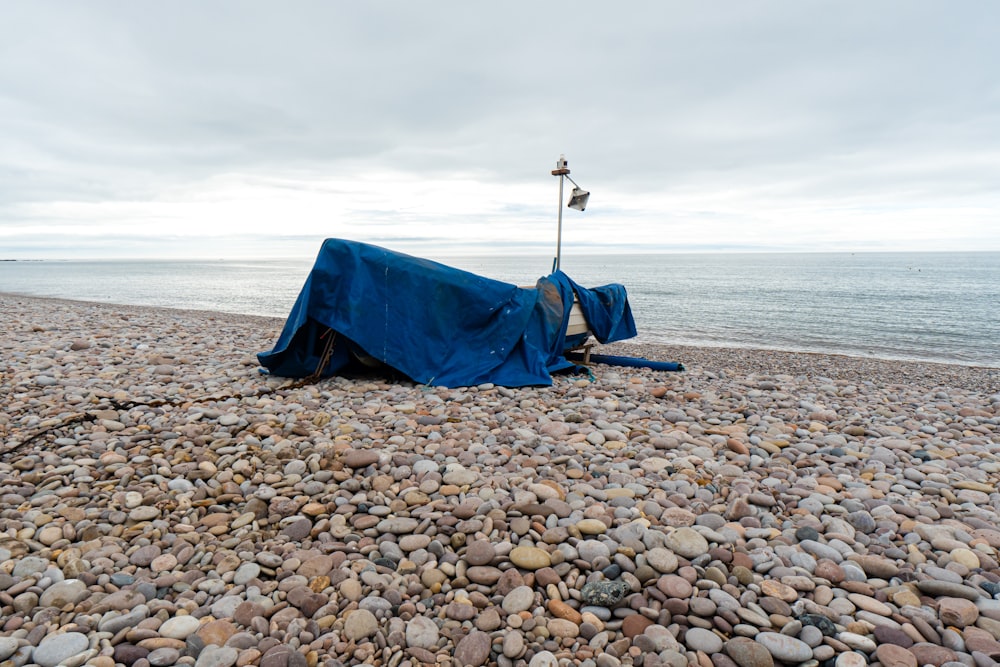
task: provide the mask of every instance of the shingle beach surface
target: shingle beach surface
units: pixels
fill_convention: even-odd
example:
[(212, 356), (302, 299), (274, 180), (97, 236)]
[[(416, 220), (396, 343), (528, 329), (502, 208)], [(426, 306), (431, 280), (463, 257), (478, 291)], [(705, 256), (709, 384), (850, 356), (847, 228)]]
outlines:
[(5, 666), (153, 666), (475, 665), (701, 667), (994, 665), (1000, 656), (1000, 370), (784, 352), (619, 344), (597, 351), (683, 362), (682, 374), (596, 364), (589, 375), (558, 375), (550, 388), (430, 387), (376, 377), (297, 383), (260, 374), (254, 353), (271, 348), (284, 322), (268, 318), (0, 295), (0, 663)]

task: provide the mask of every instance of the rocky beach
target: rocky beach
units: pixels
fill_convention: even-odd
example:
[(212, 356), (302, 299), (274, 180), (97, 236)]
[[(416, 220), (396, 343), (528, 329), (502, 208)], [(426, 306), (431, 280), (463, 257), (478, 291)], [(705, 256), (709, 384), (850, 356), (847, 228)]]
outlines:
[(329, 379), (311, 385), (261, 374), (254, 354), (271, 348), (284, 322), (279, 319), (0, 295), (4, 324), (0, 358), (0, 666), (193, 667), (448, 666), (845, 667), (990, 666), (1000, 658), (1000, 369), (755, 350), (613, 345), (596, 351), (684, 362), (683, 373), (594, 365), (590, 375), (557, 375), (551, 388), (431, 387), (378, 377)]

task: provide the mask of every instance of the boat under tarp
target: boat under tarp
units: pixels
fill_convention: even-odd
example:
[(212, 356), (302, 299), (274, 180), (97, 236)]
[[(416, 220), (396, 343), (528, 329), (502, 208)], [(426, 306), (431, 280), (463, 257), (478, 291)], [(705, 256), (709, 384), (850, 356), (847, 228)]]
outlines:
[(625, 288), (620, 283), (584, 289), (559, 270), (538, 280), (534, 287), (520, 287), (431, 261), (367, 244), (341, 239), (326, 239), (273, 349), (257, 355), (261, 365), (274, 375), (293, 378), (323, 378), (353, 370), (360, 361), (383, 364), (420, 384), (458, 387), (491, 383), (509, 387), (552, 384), (551, 374), (576, 367), (563, 354), (582, 342), (580, 335), (567, 337), (567, 327), (575, 301), (587, 322), (589, 331), (601, 344), (635, 337), (636, 330)]

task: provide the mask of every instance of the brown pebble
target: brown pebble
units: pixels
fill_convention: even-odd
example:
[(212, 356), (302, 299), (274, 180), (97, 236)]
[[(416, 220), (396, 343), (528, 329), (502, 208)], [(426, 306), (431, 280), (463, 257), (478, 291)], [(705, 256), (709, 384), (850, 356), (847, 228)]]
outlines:
[(877, 647), (875, 655), (883, 667), (918, 667), (917, 658), (912, 652), (905, 648), (892, 644), (882, 644)]
[(489, 541), (483, 540), (476, 540), (466, 545), (465, 558), (469, 565), (476, 566), (480, 566), (489, 565), (495, 559), (495, 548)]
[(583, 621), (582, 616), (579, 612), (567, 604), (559, 600), (549, 600), (547, 605), (548, 609), (554, 616), (571, 622), (580, 625)]
[(633, 614), (626, 617), (622, 622), (621, 631), (627, 638), (631, 639), (641, 634), (650, 626), (655, 623), (641, 614)]
[(364, 468), (375, 463), (379, 460), (379, 451), (372, 449), (348, 449), (342, 453), (340, 460), (344, 466), (352, 468)]

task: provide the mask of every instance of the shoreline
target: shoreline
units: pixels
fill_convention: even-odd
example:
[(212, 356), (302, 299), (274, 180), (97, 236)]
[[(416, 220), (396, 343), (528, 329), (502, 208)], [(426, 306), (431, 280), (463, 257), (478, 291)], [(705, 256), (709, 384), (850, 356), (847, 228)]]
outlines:
[(340, 667), (344, 665), (590, 667), (712, 667), (990, 665), (1000, 658), (1000, 404), (995, 369), (737, 349), (613, 344), (599, 351), (684, 362), (682, 373), (594, 365), (591, 377), (556, 375), (552, 387), (429, 387), (371, 377), (302, 383), (259, 374), (255, 354), (273, 346), (284, 319), (0, 294), (7, 334), (0, 343), (0, 661), (19, 665), (117, 667)]
[[(593, 353), (640, 357), (660, 361), (679, 361), (687, 366), (716, 367), (732, 372), (779, 375), (818, 375), (833, 379), (867, 380), (888, 383), (912, 382), (925, 386), (953, 386), (978, 390), (988, 393), (1000, 392), (1000, 366), (993, 366), (860, 356), (839, 353), (780, 350), (775, 349), (637, 342), (625, 341), (604, 345), (595, 342)], [(189, 315), (193, 317), (225, 318), (274, 327), (273, 339), (254, 353), (268, 350), (277, 339), (286, 318), (280, 317), (170, 307), (122, 304), (0, 292), (0, 297), (36, 301), (87, 305), (115, 310), (163, 311)]]

